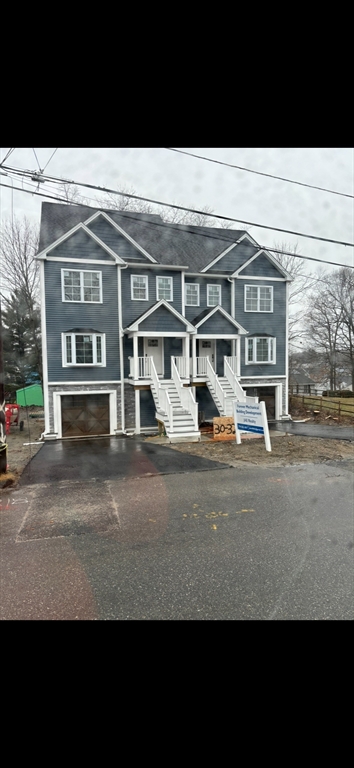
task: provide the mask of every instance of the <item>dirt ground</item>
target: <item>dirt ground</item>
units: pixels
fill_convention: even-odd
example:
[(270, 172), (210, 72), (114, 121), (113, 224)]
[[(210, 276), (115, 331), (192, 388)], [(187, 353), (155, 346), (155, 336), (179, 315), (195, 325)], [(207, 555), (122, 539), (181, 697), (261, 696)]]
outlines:
[[(173, 449), (218, 461), (234, 466), (243, 466), (247, 463), (254, 465), (282, 466), (305, 463), (320, 463), (333, 460), (340, 461), (350, 459), (354, 460), (354, 445), (347, 441), (303, 437), (282, 433), (271, 438), (272, 452), (266, 452), (263, 438), (253, 438), (243, 439), (241, 445), (237, 445), (235, 441), (220, 442), (211, 440), (212, 433), (206, 429), (202, 429), (202, 441), (198, 443), (167, 444)], [(40, 437), (44, 429), (44, 419), (43, 408), (32, 408), (28, 414), (22, 411), (21, 418), (25, 422), (22, 432), (18, 427), (12, 426), (7, 438), (8, 449), (7, 454), (8, 472), (4, 475), (0, 475), (0, 489), (14, 487), (24, 468), (41, 447)], [(308, 423), (316, 423), (317, 418), (307, 412), (292, 413), (294, 421), (303, 418), (308, 419)], [(322, 423), (338, 425), (338, 421), (331, 419), (326, 420), (324, 415), (319, 422)], [(150, 437), (146, 440), (164, 442), (161, 438)], [(340, 421), (342, 425), (353, 423), (353, 420)]]

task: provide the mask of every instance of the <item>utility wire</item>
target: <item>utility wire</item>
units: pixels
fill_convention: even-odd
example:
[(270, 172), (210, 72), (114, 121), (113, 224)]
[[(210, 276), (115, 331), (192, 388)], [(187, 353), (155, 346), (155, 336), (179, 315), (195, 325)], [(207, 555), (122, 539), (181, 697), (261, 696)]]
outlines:
[(36, 159), (37, 161), (39, 171), (40, 170), (41, 170), (40, 166), (39, 161), (38, 159), (34, 148), (32, 148)]
[(58, 148), (56, 148), (49, 159), (45, 166), (44, 165), (43, 172), (44, 172), (46, 168), (56, 152)]
[(14, 150), (14, 148), (10, 148), (3, 160), (0, 164), (0, 168), (9, 156)]
[[(197, 214), (205, 215), (205, 211), (169, 203), (124, 192), (120, 192), (116, 190), (86, 183), (77, 182), (70, 180), (60, 179), (56, 177), (47, 177), (46, 181), (56, 181), (59, 183), (66, 183), (93, 189), (103, 192), (114, 194), (151, 203), (153, 204)], [(231, 221), (273, 231), (296, 235), (297, 236), (345, 246), (354, 247), (354, 243), (315, 236), (299, 232), (248, 221), (237, 218), (229, 217), (213, 213), (208, 214), (208, 216), (225, 221)], [(5, 169), (14, 172), (21, 175), (33, 173), (29, 171), (25, 172), (14, 169)]]
[(321, 187), (282, 177), (267, 173), (258, 171), (229, 163), (187, 152), (173, 148), (165, 148), (165, 149), (210, 162), (229, 167), (239, 170), (271, 178), (285, 182), (294, 184), (345, 197), (353, 199), (354, 195), (343, 193), (326, 188)]
[[(11, 186), (0, 181), (0, 185), (8, 188), (13, 189), (33, 195), (36, 195), (65, 203), (68, 205), (73, 205), (90, 208), (94, 210), (106, 210), (101, 206), (92, 206), (84, 204), (80, 202), (73, 201), (69, 201), (65, 198), (42, 193)], [(291, 256), (302, 259), (309, 260), (340, 267), (346, 267), (350, 269), (354, 269), (354, 266), (346, 265), (342, 263), (334, 262), (313, 257), (310, 257), (288, 251), (276, 249), (268, 246), (260, 245), (257, 243), (259, 249)], [(230, 244), (230, 238), (223, 238), (221, 234), (220, 237), (216, 235), (205, 235), (206, 238), (223, 240), (229, 244)], [(171, 229), (181, 225), (175, 225), (167, 221), (162, 223), (162, 226), (167, 226)], [(112, 209), (112, 211), (124, 216), (124, 211)], [(158, 226), (159, 222), (154, 222), (154, 226)], [(186, 209), (194, 213), (194, 209)], [(133, 217), (129, 215), (130, 221)], [(148, 224), (150, 222), (143, 222)], [(127, 212), (128, 213), (135, 213), (133, 212)], [(220, 233), (223, 231), (221, 228)]]

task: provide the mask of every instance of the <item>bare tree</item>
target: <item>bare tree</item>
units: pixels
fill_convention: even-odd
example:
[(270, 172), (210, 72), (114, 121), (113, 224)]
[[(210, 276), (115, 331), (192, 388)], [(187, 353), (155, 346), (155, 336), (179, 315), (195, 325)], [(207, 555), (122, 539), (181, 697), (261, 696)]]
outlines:
[(274, 243), (274, 248), (278, 251), (284, 251), (287, 253), (275, 253), (274, 257), (286, 271), (290, 274), (292, 281), (289, 286), (289, 333), (288, 338), (290, 346), (296, 340), (300, 339), (306, 335), (306, 324), (304, 324), (304, 316), (306, 309), (306, 298), (308, 294), (317, 284), (318, 276), (311, 272), (306, 272), (306, 268), (304, 265), (304, 260), (297, 256), (298, 246), (297, 242), (294, 246), (284, 243)]
[(38, 250), (39, 232), (38, 226), (33, 224), (25, 217), (21, 220), (14, 217), (13, 222), (7, 219), (1, 227), (0, 238), (0, 253), (2, 280), (2, 292), (13, 293), (18, 290), (25, 298), (30, 308), (38, 300), (39, 286), (39, 266), (35, 256)]

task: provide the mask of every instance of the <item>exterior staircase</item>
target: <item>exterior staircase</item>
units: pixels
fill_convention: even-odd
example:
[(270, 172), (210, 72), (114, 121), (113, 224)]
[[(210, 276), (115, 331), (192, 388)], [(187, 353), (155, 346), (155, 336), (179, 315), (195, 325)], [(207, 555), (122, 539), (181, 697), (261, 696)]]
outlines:
[(214, 370), (208, 358), (207, 363), (207, 378), (206, 383), (210, 393), (219, 412), (220, 416), (228, 416), (233, 417), (233, 400), (243, 401), (242, 402), (246, 400), (246, 393), (241, 386), (236, 375), (229, 364), (226, 357), (224, 360), (224, 376), (218, 376)]
[(152, 379), (150, 385), (156, 409), (156, 419), (163, 423), (166, 435), (171, 442), (181, 442), (185, 440), (189, 442), (196, 442), (200, 440), (200, 432), (198, 426), (198, 409), (191, 390), (183, 387), (176, 366), (171, 358), (171, 366), (173, 378), (168, 380), (159, 380), (156, 374), (154, 366), (152, 362), (151, 375)]
[(221, 403), (219, 391), (219, 398), (217, 393), (214, 388), (213, 384), (209, 381), (207, 381), (207, 385), (211, 395), (217, 408), (219, 412), (220, 416), (228, 416), (233, 417), (233, 406), (232, 404), (233, 400), (238, 399), (235, 394), (231, 386), (226, 377), (222, 377), (218, 376), (218, 380), (221, 388), (224, 393), (224, 401)]

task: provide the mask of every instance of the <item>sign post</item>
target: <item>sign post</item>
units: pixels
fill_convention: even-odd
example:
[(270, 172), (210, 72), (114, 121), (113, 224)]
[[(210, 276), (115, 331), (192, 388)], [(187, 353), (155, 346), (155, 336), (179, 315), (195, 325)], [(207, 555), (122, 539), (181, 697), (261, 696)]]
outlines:
[(233, 401), (236, 440), (237, 444), (241, 444), (241, 437), (240, 432), (250, 432), (264, 436), (266, 450), (271, 452), (271, 445), (267, 418), (266, 413), (266, 407), (264, 402), (256, 403)]

